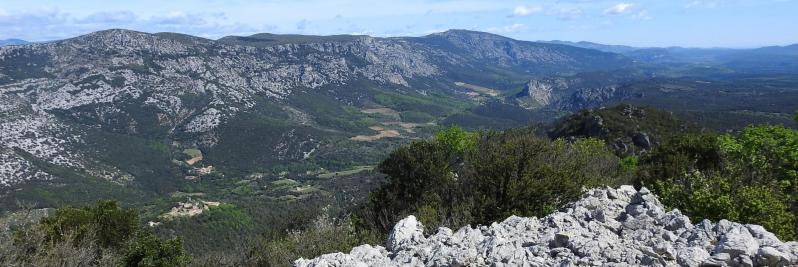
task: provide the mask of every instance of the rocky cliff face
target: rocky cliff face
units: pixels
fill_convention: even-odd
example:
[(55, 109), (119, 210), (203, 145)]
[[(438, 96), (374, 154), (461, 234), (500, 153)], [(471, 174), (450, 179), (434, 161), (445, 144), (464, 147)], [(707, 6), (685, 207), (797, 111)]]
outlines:
[(564, 46), (519, 41), (484, 33), (455, 31), (418, 38), (377, 38), (366, 36), (327, 37), (266, 35), (279, 41), (262, 43), (265, 37), (209, 39), (170, 33), (153, 34), (124, 30), (107, 30), (61, 41), (15, 46), (0, 47), (0, 178), (0, 188), (29, 180), (46, 180), (55, 178), (31, 162), (34, 157), (53, 165), (84, 170), (99, 177), (115, 180), (127, 180), (129, 175), (92, 158), (93, 148), (87, 145), (86, 129), (96, 129), (139, 136), (173, 139), (178, 134), (194, 145), (213, 147), (219, 140), (218, 129), (241, 114), (265, 105), (270, 105), (301, 114), (310, 107), (294, 106), (285, 100), (299, 91), (319, 91), (324, 87), (341, 106), (355, 106), (371, 100), (358, 81), (400, 93), (435, 90), (446, 91), (446, 84), (453, 84), (452, 70), (468, 66), (467, 71), (487, 71), (485, 63), (499, 60), (506, 71), (555, 72), (561, 70), (574, 71), (627, 64), (618, 55)]
[(363, 245), (353, 248), (349, 254), (338, 253), (328, 254), (310, 260), (300, 259), (294, 263), (298, 266), (795, 266), (798, 262), (798, 242), (783, 242), (758, 225), (746, 225), (723, 220), (716, 223), (706, 220), (694, 224), (677, 210), (667, 211), (654, 195), (645, 188), (637, 191), (629, 185), (616, 189), (594, 189), (586, 193), (584, 198), (571, 204), (566, 210), (541, 218), (523, 218), (514, 216), (489, 226), (463, 227), (455, 232), (443, 227), (434, 234), (425, 237), (422, 226), (413, 215), (397, 223), (384, 246)]
[(407, 86), (410, 79), (439, 75), (441, 71), (426, 58), (424, 50), (408, 43), (368, 37), (361, 37), (339, 42), (288, 43), (265, 47), (232, 45), (189, 36), (152, 34), (123, 30), (108, 30), (57, 42), (0, 48), (0, 177), (0, 188), (29, 180), (47, 180), (55, 178), (12, 150), (18, 149), (46, 162), (66, 167), (85, 169), (99, 177), (116, 180), (127, 175), (112, 167), (92, 162), (90, 153), (79, 151), (85, 144), (83, 127), (99, 128), (130, 134), (144, 134), (153, 129), (170, 134), (181, 133), (198, 136), (207, 145), (212, 146), (217, 138), (214, 131), (226, 121), (264, 101), (279, 102), (295, 90), (313, 89), (330, 85), (345, 86), (350, 80), (365, 79), (389, 86)]
[(554, 77), (534, 79), (527, 82), (522, 91), (514, 96), (514, 100), (520, 105), (530, 109), (542, 109), (554, 111), (572, 111), (599, 106), (607, 102), (622, 100), (634, 97), (631, 93), (624, 91), (622, 87), (626, 80), (611, 77), (607, 78), (601, 77), (588, 77), (573, 76), (569, 77)]
[(580, 111), (561, 120), (548, 132), (551, 139), (563, 138), (568, 139), (589, 137), (601, 139), (612, 146), (615, 153), (622, 157), (634, 155), (641, 155), (662, 144), (667, 140), (678, 134), (685, 133), (701, 133), (701, 128), (695, 124), (681, 120), (672, 113), (652, 108), (627, 104), (617, 105), (617, 106)]

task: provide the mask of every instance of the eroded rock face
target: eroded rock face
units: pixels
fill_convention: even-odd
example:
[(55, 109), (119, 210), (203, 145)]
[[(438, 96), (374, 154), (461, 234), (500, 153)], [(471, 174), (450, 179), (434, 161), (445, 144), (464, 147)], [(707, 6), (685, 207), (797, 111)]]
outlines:
[(623, 186), (617, 189), (592, 189), (582, 199), (573, 203), (566, 209), (539, 219), (513, 216), (491, 226), (464, 227), (454, 232), (447, 228), (440, 228), (435, 234), (425, 237), (420, 223), (412, 215), (397, 223), (386, 243), (387, 247), (364, 245), (355, 248), (348, 254), (338, 253), (328, 254), (312, 259), (297, 259), (295, 266), (795, 266), (798, 262), (798, 242), (783, 242), (758, 225), (746, 225), (722, 220), (715, 224), (707, 220), (694, 225), (688, 218), (677, 210), (667, 211), (654, 195), (644, 188), (639, 191), (630, 186)]

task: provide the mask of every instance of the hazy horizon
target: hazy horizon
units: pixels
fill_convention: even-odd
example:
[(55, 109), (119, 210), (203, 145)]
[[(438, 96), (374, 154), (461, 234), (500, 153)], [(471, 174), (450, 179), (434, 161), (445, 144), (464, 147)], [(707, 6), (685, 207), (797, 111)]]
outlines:
[[(449, 29), (438, 32), (429, 33), (421, 35), (415, 35), (379, 36), (376, 35), (362, 34), (336, 33), (332, 34), (320, 34), (286, 33), (264, 32), (236, 35), (234, 34), (217, 37), (209, 37), (197, 36), (189, 33), (177, 32), (150, 32), (132, 29), (118, 28), (107, 28), (85, 33), (60, 39), (37, 41), (32, 41), (19, 38), (10, 38), (0, 39), (0, 41), (22, 41), (30, 43), (43, 43), (59, 41), (108, 30), (125, 30), (136, 31), (150, 34), (169, 33), (185, 34), (211, 40), (218, 40), (225, 37), (236, 36), (248, 36), (258, 34), (293, 35), (322, 36), (345, 35), (361, 35), (384, 38), (399, 37), (417, 37), (454, 30), (462, 30), (475, 31), (489, 33), (512, 38), (512, 37), (503, 34), (467, 29)], [(676, 48), (699, 49), (753, 49), (766, 47), (798, 45), (798, 43), (776, 44), (757, 46), (735, 47), (711, 46), (713, 47), (683, 46), (679, 45), (665, 46), (637, 46), (625, 44), (609, 43), (605, 43), (586, 40), (528, 40), (513, 38), (520, 41), (539, 42), (566, 42), (575, 43), (586, 42), (600, 45), (617, 46), (624, 46), (638, 48)]]
[(10, 0), (0, 8), (0, 39), (20, 39), (36, 42), (65, 39), (101, 30), (118, 28), (149, 32), (176, 32), (214, 39), (231, 35), (248, 35), (258, 33), (317, 35), (360, 34), (381, 37), (404, 36), (420, 36), (449, 29), (464, 29), (494, 33), (520, 40), (535, 41), (542, 40), (585, 41), (604, 44), (644, 47), (701, 47), (748, 48), (768, 46), (780, 46), (798, 43), (798, 36), (793, 28), (798, 24), (798, 18), (793, 14), (798, 8), (798, 2), (791, 0), (732, 0), (726, 1), (692, 0), (662, 1), (644, 0), (612, 1), (602, 0), (492, 1), (456, 0), (409, 0), (400, 4), (382, 1), (349, 0), (327, 1), (314, 0), (296, 1), (272, 0), (203, 1), (181, 0), (164, 3), (152, 0), (136, 1), (44, 1), (40, 0), (22, 1)]

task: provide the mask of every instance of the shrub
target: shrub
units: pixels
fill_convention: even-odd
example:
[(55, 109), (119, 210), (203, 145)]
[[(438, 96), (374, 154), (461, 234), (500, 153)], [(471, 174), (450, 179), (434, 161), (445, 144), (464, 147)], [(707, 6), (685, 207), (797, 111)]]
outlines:
[(101, 254), (95, 243), (91, 241), (90, 233), (82, 237), (78, 238), (73, 234), (68, 234), (62, 237), (63, 242), (54, 242), (48, 241), (43, 231), (39, 231), (39, 228), (27, 227), (16, 231), (17, 239), (12, 243), (0, 241), (0, 266), (110, 266), (117, 265), (113, 253), (108, 252)]
[(183, 248), (182, 239), (162, 240), (150, 232), (142, 231), (133, 239), (129, 241), (124, 251), (120, 261), (125, 266), (153, 267), (164, 266), (184, 266), (188, 265), (190, 259), (187, 253)]
[(637, 171), (639, 162), (639, 157), (637, 156), (631, 155), (633, 156), (628, 156), (624, 158), (620, 161), (621, 166), (625, 172), (629, 173), (634, 173)]
[(115, 201), (98, 201), (95, 206), (76, 208), (67, 207), (58, 209), (53, 216), (42, 219), (38, 224), (28, 226), (17, 230), (12, 244), (3, 244), (3, 253), (0, 253), (0, 266), (119, 266), (184, 266), (188, 264), (189, 259), (180, 239), (162, 240), (141, 227), (137, 210), (120, 208)]
[(433, 141), (418, 141), (406, 146), (400, 147), (392, 153), (378, 166), (378, 170), (387, 175), (388, 183), (376, 190), (370, 197), (374, 212), (372, 218), (375, 226), (386, 232), (390, 229), (397, 219), (409, 214), (407, 208), (414, 205), (447, 197), (446, 201), (454, 201), (454, 192), (441, 195), (441, 190), (455, 189), (455, 173), (450, 162), (457, 160), (454, 150), (449, 146)]
[(656, 187), (661, 199), (667, 206), (679, 208), (683, 212), (696, 220), (710, 219), (715, 220), (725, 219), (745, 223), (755, 223), (763, 226), (782, 238), (795, 238), (795, 231), (796, 215), (790, 212), (785, 196), (779, 192), (766, 185), (738, 185), (737, 179), (720, 176), (706, 176), (697, 171), (683, 179), (687, 183), (681, 184), (666, 180), (658, 181)]
[(322, 215), (304, 229), (289, 230), (284, 234), (280, 234), (264, 239), (253, 247), (247, 259), (236, 265), (259, 266), (291, 266), (294, 260), (301, 258), (312, 258), (328, 253), (343, 251), (348, 251), (353, 247), (366, 243), (378, 244), (382, 238), (370, 232), (361, 230), (355, 227), (352, 219), (336, 220), (326, 215)]
[(617, 157), (610, 152), (602, 141), (594, 139), (578, 139), (572, 143), (563, 140), (551, 141), (537, 137), (531, 130), (516, 130), (503, 132), (469, 133), (457, 128), (453, 128), (439, 133), (434, 140), (418, 141), (396, 150), (378, 166), (380, 171), (388, 176), (388, 182), (372, 194), (365, 218), (383, 232), (387, 232), (398, 219), (414, 213), (429, 230), (442, 226), (457, 227), (468, 224), (484, 224), (503, 219), (509, 215), (536, 216), (544, 215), (579, 197), (585, 188), (620, 183), (625, 176)]
[(726, 135), (719, 138), (720, 147), (729, 162), (728, 167), (741, 174), (748, 183), (757, 183), (761, 184), (775, 182), (786, 192), (794, 194), (798, 191), (798, 131), (781, 126), (748, 126), (737, 137)]
[(638, 182), (645, 186), (652, 186), (658, 180), (665, 178), (678, 179), (692, 173), (697, 170), (701, 170), (704, 173), (713, 173), (718, 171), (721, 165), (721, 153), (719, 145), (717, 141), (717, 136), (710, 134), (695, 135), (691, 134), (687, 134), (674, 137), (661, 146), (657, 147), (643, 157), (641, 161), (642, 165), (641, 171)]
[(583, 188), (604, 185), (618, 176), (618, 159), (608, 151), (602, 141), (594, 139), (580, 139), (572, 143), (559, 140), (552, 142), (527, 134), (504, 134), (492, 133), (483, 137), (478, 144), (478, 149), (466, 157), (466, 165), (463, 172), (462, 189), (466, 196), (473, 197), (475, 219), (473, 223), (486, 224), (512, 215), (527, 216), (542, 216), (554, 211), (563, 205), (578, 198), (582, 194)]
[(41, 221), (40, 226), (46, 234), (46, 238), (52, 242), (56, 242), (63, 241), (63, 237), (67, 234), (71, 234), (75, 236), (76, 241), (81, 241), (90, 231), (100, 247), (105, 248), (117, 248), (123, 243), (130, 238), (132, 234), (138, 230), (140, 226), (137, 211), (130, 209), (121, 209), (115, 201), (103, 200), (97, 202), (96, 207), (72, 208), (70, 207), (58, 209), (53, 217), (46, 218)]
[(435, 136), (435, 140), (436, 142), (448, 147), (450, 149), (461, 154), (466, 152), (471, 151), (476, 147), (476, 143), (478, 135), (477, 133), (468, 132), (463, 129), (459, 127), (450, 127), (445, 130), (437, 132)]
[(796, 216), (797, 212), (795, 195), (798, 189), (798, 131), (779, 126), (749, 126), (738, 135), (686, 135), (675, 138), (646, 155), (642, 161), (639, 184), (647, 186), (660, 195), (663, 203), (672, 208), (678, 208), (694, 219), (710, 219), (714, 220), (727, 219), (742, 222), (762, 225), (784, 239), (792, 239), (796, 237)]

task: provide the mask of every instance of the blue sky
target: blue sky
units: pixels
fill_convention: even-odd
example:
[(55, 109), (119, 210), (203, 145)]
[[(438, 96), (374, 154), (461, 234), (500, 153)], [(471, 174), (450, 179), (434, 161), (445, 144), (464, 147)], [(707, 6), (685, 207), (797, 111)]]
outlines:
[(142, 0), (133, 1), (111, 0), (0, 0), (0, 39), (19, 38), (34, 41), (61, 39), (109, 28), (123, 28), (151, 32), (172, 31), (213, 38), (229, 35), (245, 35), (262, 32), (312, 34), (366, 34), (376, 36), (418, 36), (449, 29), (467, 29), (491, 32), (523, 40), (583, 40), (603, 43), (642, 46), (745, 47), (798, 43), (798, 0), (549, 0), (527, 1), (493, 0), (413, 0), (391, 1), (367, 0)]

